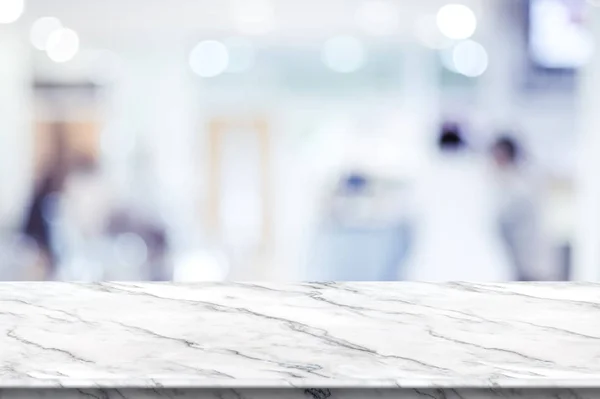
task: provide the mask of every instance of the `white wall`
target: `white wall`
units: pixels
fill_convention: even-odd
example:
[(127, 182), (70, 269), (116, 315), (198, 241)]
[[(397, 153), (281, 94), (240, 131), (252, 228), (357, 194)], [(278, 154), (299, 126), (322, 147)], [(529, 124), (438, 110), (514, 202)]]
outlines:
[(32, 151), (31, 114), (32, 106), (30, 93), (31, 69), (28, 61), (29, 51), (27, 44), (19, 30), (11, 26), (0, 26), (0, 164), (0, 226), (4, 227), (8, 226), (13, 227), (19, 224), (23, 215), (22, 203), (27, 203), (32, 186), (31, 178), (32, 174)]
[(569, 174), (574, 172), (575, 160), (570, 150), (574, 148), (577, 136), (576, 124), (577, 112), (575, 105), (576, 93), (554, 89), (546, 90), (532, 90), (526, 88), (527, 59), (526, 36), (523, 18), (523, 0), (492, 0), (485, 2), (484, 17), (481, 25), (480, 38), (489, 50), (490, 68), (483, 77), (479, 95), (480, 116), (490, 130), (512, 128), (524, 135), (525, 144), (537, 162), (559, 174)]
[[(574, 279), (582, 281), (598, 281), (600, 277), (600, 180), (597, 175), (600, 168), (600, 115), (598, 111), (600, 104), (599, 98), (600, 82), (600, 52), (597, 51), (581, 78), (579, 104), (581, 111), (581, 119), (578, 125), (581, 134), (578, 144), (577, 181), (578, 195), (576, 218), (576, 227), (574, 247)], [(596, 38), (600, 38), (600, 14), (593, 12), (590, 19), (590, 26)]]
[(170, 226), (178, 238), (182, 231), (194, 231), (199, 224), (200, 209), (197, 186), (204, 180), (199, 170), (199, 149), (195, 146), (202, 139), (199, 124), (199, 110), (195, 102), (194, 85), (185, 63), (185, 52), (180, 46), (155, 44), (151, 47), (129, 49), (120, 52), (125, 74), (106, 90), (104, 117), (105, 126), (103, 140), (106, 146), (104, 158), (109, 174), (118, 185), (137, 206), (149, 206), (148, 211), (156, 213), (156, 209), (171, 222)]

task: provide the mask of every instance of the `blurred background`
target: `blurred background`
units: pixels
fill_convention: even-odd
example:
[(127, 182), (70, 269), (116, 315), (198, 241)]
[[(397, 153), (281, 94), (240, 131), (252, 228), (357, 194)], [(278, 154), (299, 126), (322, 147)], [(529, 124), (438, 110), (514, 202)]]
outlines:
[(600, 2), (580, 0), (300, 0), (103, 0), (0, 0), (0, 280), (173, 280), (178, 281), (275, 280), (432, 280), (522, 281), (535, 280), (600, 280), (600, 108), (600, 53), (594, 51), (600, 37)]

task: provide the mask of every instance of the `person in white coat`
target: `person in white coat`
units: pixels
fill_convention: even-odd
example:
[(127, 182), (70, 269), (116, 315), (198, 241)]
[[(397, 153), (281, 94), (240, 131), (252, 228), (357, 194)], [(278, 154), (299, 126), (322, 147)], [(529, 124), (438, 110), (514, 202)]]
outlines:
[(501, 234), (517, 274), (519, 281), (535, 281), (560, 279), (560, 273), (558, 269), (549, 258), (550, 253), (549, 248), (541, 229), (540, 198), (540, 190), (538, 177), (525, 161), (525, 156), (517, 140), (508, 135), (502, 135), (497, 139), (492, 147), (492, 154), (495, 166), (496, 200), (500, 211), (498, 217)]
[(439, 140), (439, 152), (433, 159), (427, 171), (417, 184), (415, 203), (415, 243), (402, 279), (414, 281), (430, 281), (435, 282), (458, 281), (499, 282), (512, 280), (516, 277), (511, 266), (506, 249), (502, 244), (497, 225), (496, 209), (494, 209), (492, 182), (485, 160), (469, 150), (457, 125), (444, 125)]

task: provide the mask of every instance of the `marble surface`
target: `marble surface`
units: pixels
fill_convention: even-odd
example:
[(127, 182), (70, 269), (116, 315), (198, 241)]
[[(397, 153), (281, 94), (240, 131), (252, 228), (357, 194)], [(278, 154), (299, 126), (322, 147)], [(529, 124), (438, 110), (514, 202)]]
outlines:
[(51, 390), (47, 389), (25, 390), (0, 390), (0, 399), (156, 399), (163, 398), (178, 399), (496, 399), (500, 398), (515, 399), (600, 399), (600, 390), (572, 389), (530, 389), (526, 390), (506, 389), (369, 389), (341, 389), (337, 390), (321, 389), (216, 389), (205, 390), (193, 389), (67, 389)]
[[(185, 389), (222, 389), (199, 397), (223, 397), (246, 388), (246, 397), (254, 398), (255, 389), (291, 389), (303, 398), (313, 390), (384, 389), (379, 397), (386, 397), (385, 388), (407, 388), (406, 397), (422, 397), (418, 392), (441, 392), (451, 396), (455, 389), (479, 389), (490, 394), (494, 389), (553, 388), (565, 389), (565, 398), (573, 392), (583, 398), (587, 388), (600, 388), (600, 284), (430, 284), (424, 283), (172, 284), (112, 283), (90, 284), (68, 283), (1, 283), (0, 294), (0, 397), (19, 397), (21, 388), (37, 388), (110, 389), (112, 397), (135, 397), (135, 389), (156, 388), (186, 395)], [(124, 389), (133, 396), (121, 396)]]

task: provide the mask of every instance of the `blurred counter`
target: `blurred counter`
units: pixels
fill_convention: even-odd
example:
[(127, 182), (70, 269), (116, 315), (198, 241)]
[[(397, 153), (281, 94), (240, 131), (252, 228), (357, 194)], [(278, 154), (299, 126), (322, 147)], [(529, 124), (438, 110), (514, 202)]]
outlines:
[(167, 397), (198, 398), (309, 398), (430, 397), (435, 398), (540, 397), (598, 397), (600, 393), (600, 349), (599, 340), (600, 284), (555, 284), (299, 283), (280, 284), (212, 283), (197, 284), (141, 283), (0, 283), (0, 398), (130, 398)]

